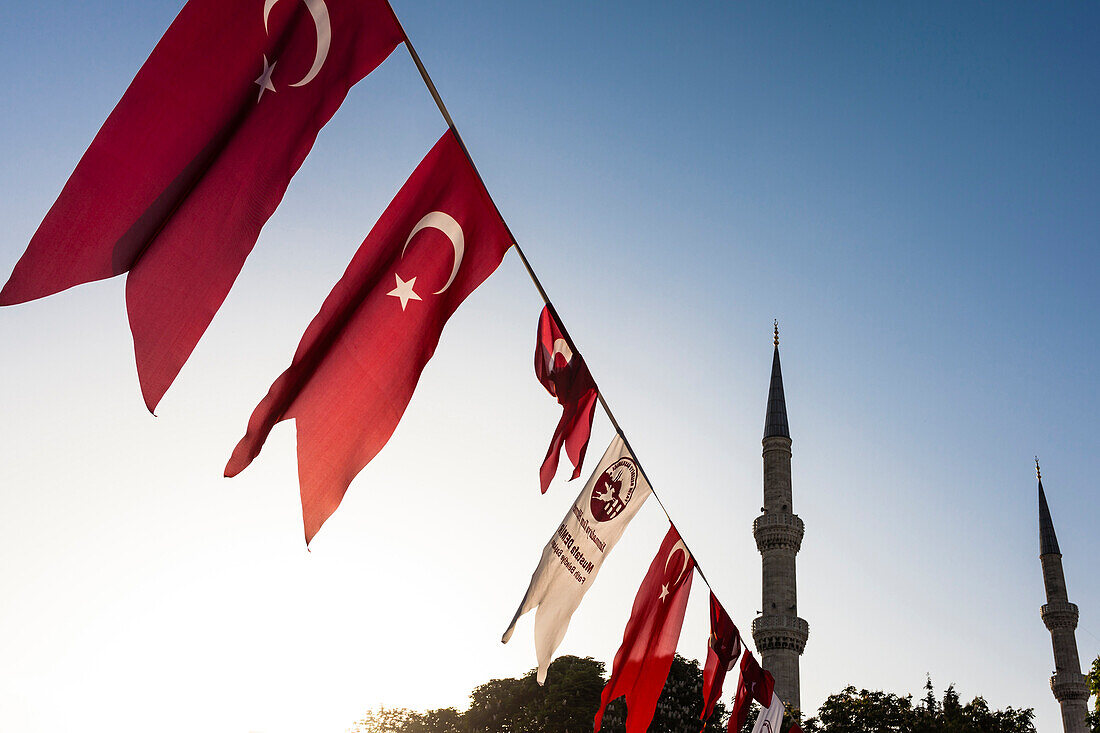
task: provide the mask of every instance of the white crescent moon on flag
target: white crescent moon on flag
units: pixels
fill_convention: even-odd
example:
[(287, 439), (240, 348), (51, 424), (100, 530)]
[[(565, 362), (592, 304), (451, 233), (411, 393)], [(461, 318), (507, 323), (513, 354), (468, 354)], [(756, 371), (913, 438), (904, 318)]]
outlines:
[(688, 559), (690, 555), (682, 539), (676, 542), (666, 558), (666, 573), (673, 556), (678, 552), (682, 551), (684, 556), (683, 563), (679, 574), (673, 584), (675, 586), (679, 584), (687, 570), (688, 566)]
[[(303, 78), (299, 81), (289, 85), (293, 87), (304, 86), (314, 79), (324, 64), (331, 45), (331, 25), (327, 7), (323, 0), (303, 0), (314, 21), (317, 36), (316, 51), (312, 66)], [(269, 13), (278, 0), (265, 0), (264, 13), (264, 19), (265, 33), (267, 30)]]
[(268, 20), (271, 8), (276, 4), (277, 0), (265, 0), (264, 12), (263, 16), (264, 20), (265, 33), (269, 33), (268, 26)]
[(559, 338), (554, 341), (553, 348), (550, 357), (550, 364), (552, 369), (554, 362), (554, 356), (560, 353), (565, 357), (566, 364), (571, 362), (573, 354), (565, 339)]
[(408, 245), (416, 234), (424, 228), (434, 228), (444, 233), (450, 240), (454, 249), (454, 264), (449, 278), (443, 287), (433, 294), (440, 295), (449, 288), (456, 276), (464, 256), (464, 235), (461, 227), (455, 219), (448, 214), (438, 211), (433, 211), (424, 216), (414, 227), (410, 233), (402, 250), (402, 258)]

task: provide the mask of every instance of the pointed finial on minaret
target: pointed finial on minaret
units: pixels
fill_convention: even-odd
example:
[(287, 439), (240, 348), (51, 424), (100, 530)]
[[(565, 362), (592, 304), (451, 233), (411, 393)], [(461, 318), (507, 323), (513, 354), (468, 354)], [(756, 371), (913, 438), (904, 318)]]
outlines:
[(777, 319), (773, 320), (774, 328), (774, 344), (772, 370), (768, 399), (765, 425), (764, 438), (777, 437), (790, 438), (786, 411), (782, 376), (778, 348), (779, 340)]
[(1039, 514), (1040, 544), (1040, 555), (1049, 554), (1061, 554), (1042, 483), (1038, 460), (1036, 456), (1036, 469), (1038, 484)]

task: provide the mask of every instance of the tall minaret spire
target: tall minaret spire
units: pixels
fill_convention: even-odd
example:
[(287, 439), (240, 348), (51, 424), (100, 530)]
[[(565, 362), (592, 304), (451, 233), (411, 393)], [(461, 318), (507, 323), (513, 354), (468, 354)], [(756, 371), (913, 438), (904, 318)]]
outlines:
[(764, 513), (754, 521), (753, 531), (762, 559), (762, 613), (752, 624), (753, 637), (763, 665), (775, 677), (775, 693), (787, 704), (800, 709), (799, 659), (808, 638), (808, 623), (797, 615), (797, 601), (795, 557), (800, 548), (804, 532), (803, 522), (793, 511), (791, 483), (791, 441), (786, 410), (780, 361), (778, 326), (776, 321), (773, 341), (774, 347), (771, 378), (763, 439), (764, 487)]
[(1085, 676), (1081, 672), (1075, 633), (1079, 614), (1077, 606), (1068, 600), (1060, 550), (1042, 484), (1038, 459), (1035, 460), (1038, 484), (1040, 557), (1043, 573), (1047, 603), (1041, 607), (1042, 620), (1051, 633), (1056, 670), (1050, 680), (1051, 689), (1060, 706), (1065, 733), (1090, 733), (1086, 724), (1088, 689)]
[(771, 377), (764, 433), (764, 439), (771, 437), (781, 437), (790, 438), (785, 402), (780, 360), (778, 348), (779, 342), (778, 320), (774, 324), (774, 347)]

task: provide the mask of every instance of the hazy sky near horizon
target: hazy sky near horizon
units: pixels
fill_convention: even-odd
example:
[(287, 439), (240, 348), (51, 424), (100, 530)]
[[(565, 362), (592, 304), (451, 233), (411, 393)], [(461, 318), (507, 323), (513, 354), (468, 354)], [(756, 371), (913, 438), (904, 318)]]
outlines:
[[(440, 89), (503, 214), (535, 266), (684, 537), (745, 636), (760, 604), (760, 561), (750, 529), (762, 501), (760, 448), (771, 355), (771, 320), (778, 317), (794, 457), (794, 507), (807, 526), (798, 564), (799, 612), (811, 626), (801, 670), (805, 710), (847, 685), (917, 693), (926, 677), (997, 706), (1035, 707), (1040, 732), (1061, 725), (1047, 681), (1054, 662), (1043, 623), (1033, 456), (1039, 454), (1072, 600), (1082, 609), (1077, 639), (1083, 664), (1100, 654), (1099, 389), (1094, 374), (1100, 335), (1100, 5), (1080, 3), (454, 3), (395, 0), (393, 5)], [(369, 706), (464, 707), (469, 689), (493, 677), (519, 676), (535, 665), (530, 616), (506, 646), (498, 642), (551, 534), (582, 486), (558, 480), (540, 496), (537, 471), (560, 411), (532, 376), (531, 357), (540, 302), (514, 253), (454, 316), (393, 440), (358, 478), (307, 554), (302, 541), (292, 424), (281, 423), (254, 464), (233, 481), (220, 475), (252, 409), (289, 361), (305, 327), (390, 198), (445, 128), (406, 51), (402, 48), (353, 90), (294, 179), (221, 311), (153, 418), (141, 402), (123, 304), (123, 278), (94, 283), (0, 312), (0, 682), (0, 729), (15, 732), (107, 731), (341, 733)], [(86, 147), (182, 3), (43, 2), (0, 10), (0, 218), (0, 275), (5, 279)], [(574, 619), (559, 652), (612, 660), (637, 587), (668, 525), (653, 501), (627, 530)], [(701, 659), (707, 632), (705, 585), (697, 581), (679, 651)], [(598, 413), (588, 469), (612, 437), (607, 419)]]

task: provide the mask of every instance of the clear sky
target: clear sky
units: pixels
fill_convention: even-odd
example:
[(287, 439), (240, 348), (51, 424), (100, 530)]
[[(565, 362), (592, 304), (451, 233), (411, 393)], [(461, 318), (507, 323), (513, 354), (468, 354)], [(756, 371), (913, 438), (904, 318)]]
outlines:
[[(760, 562), (750, 530), (761, 503), (761, 445), (774, 318), (778, 318), (794, 453), (794, 506), (807, 528), (798, 563), (800, 612), (812, 629), (802, 664), (802, 700), (808, 710), (845, 685), (918, 693), (926, 675), (997, 706), (1034, 706), (1040, 731), (1059, 730), (1049, 635), (1043, 626), (1033, 455), (1039, 454), (1072, 600), (1082, 608), (1077, 640), (1085, 664), (1100, 652), (1099, 389), (1094, 373), (1100, 329), (1100, 7), (1094, 3), (454, 3), (395, 0), (395, 7), (442, 92), (498, 204), (544, 281), (655, 485), (731, 614), (746, 634), (760, 603)], [(370, 226), (445, 126), (403, 48), (357, 87), (319, 138), (210, 329), (153, 418), (145, 410), (136, 381), (119, 277), (0, 312), (0, 729), (20, 732), (105, 731), (340, 733), (368, 706), (463, 707), (470, 688), (492, 677), (518, 676), (535, 665), (529, 617), (505, 647), (499, 641), (550, 535), (581, 487), (558, 481), (541, 497), (536, 473), (560, 410), (535, 381), (530, 363), (540, 302), (514, 254), (453, 318), (394, 439), (359, 477), (308, 553), (303, 547), (291, 423), (277, 427), (259, 459), (236, 480), (220, 474), (249, 417)], [(87, 145), (181, 5), (179, 0), (43, 2), (0, 9), (0, 276), (5, 278)], [(654, 502), (630, 526), (575, 617), (560, 652), (612, 659), (638, 584), (667, 526)], [(706, 649), (705, 585), (697, 584), (679, 650), (698, 659)], [(590, 457), (593, 466), (612, 433), (599, 414)]]

